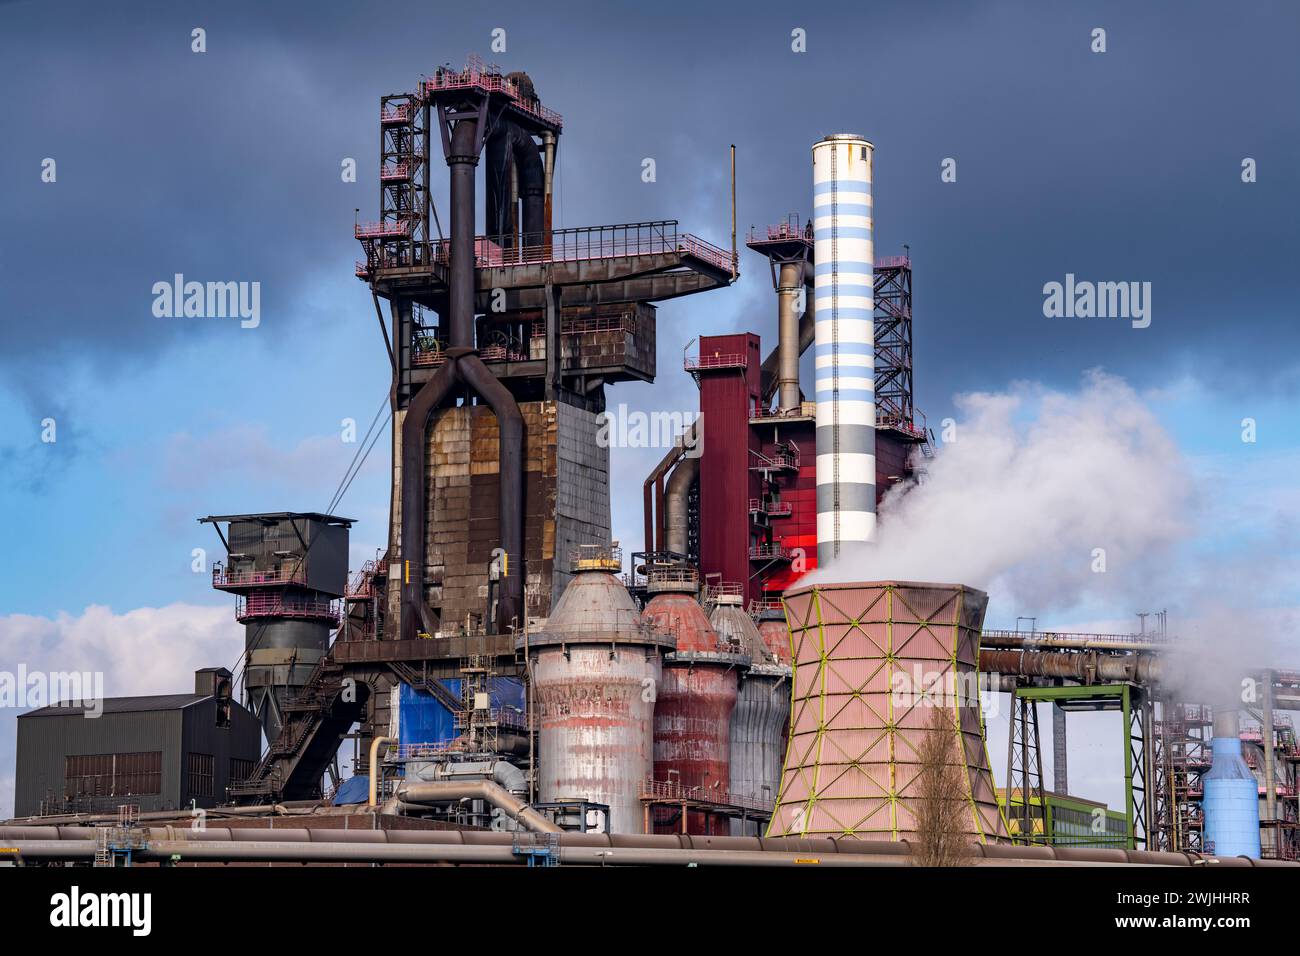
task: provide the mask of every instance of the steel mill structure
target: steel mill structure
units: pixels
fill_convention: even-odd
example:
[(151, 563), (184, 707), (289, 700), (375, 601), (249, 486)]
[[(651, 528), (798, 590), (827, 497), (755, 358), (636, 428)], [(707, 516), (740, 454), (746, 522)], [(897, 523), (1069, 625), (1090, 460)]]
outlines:
[[(24, 717), (18, 774), (25, 818), (0, 830), (0, 841), (37, 860), (165, 860), (627, 865), (908, 865), (937, 800), (960, 806), (958, 830), (976, 862), (1039, 866), (1083, 862), (1194, 864), (1210, 849), (1286, 861), (1300, 858), (1299, 747), (1287, 712), (1300, 710), (1300, 672), (1242, 666), (1259, 687), (1258, 705), (1209, 707), (1178, 678), (1180, 646), (1165, 626), (1124, 635), (983, 629), (986, 596), (966, 582), (856, 581), (854, 564), (873, 543), (881, 498), (923, 476), (934, 440), (913, 400), (912, 254), (875, 258), (874, 145), (860, 135), (836, 134), (813, 143), (805, 213), (749, 232), (746, 246), (766, 261), (776, 302), (776, 345), (765, 351), (756, 331), (704, 334), (684, 365), (698, 388), (700, 412), (643, 482), (644, 543), (626, 565), (612, 534), (610, 449), (602, 437), (609, 386), (656, 379), (658, 342), (658, 309), (680, 297), (729, 287), (738, 277), (733, 149), (730, 249), (686, 233), (674, 219), (557, 228), (554, 195), (564, 121), (528, 76), (471, 59), (379, 99), (377, 219), (353, 226), (362, 253), (353, 270), (370, 294), (388, 373), (392, 463), (385, 545), (349, 573), (349, 519), (319, 511), (208, 516), (225, 550), (211, 583), (234, 598), (247, 635), (239, 672), (211, 671), (193, 696), (121, 699), (87, 756), (80, 721)], [(1051, 846), (1070, 821), (1048, 818), (1088, 804), (1067, 792), (1068, 714), (1104, 710), (1121, 716), (1112, 749), (1126, 795), (1101, 846)], [(1010, 695), (1007, 779), (994, 786), (979, 691)], [(223, 814), (210, 840), (188, 830), (185, 798)], [(1039, 706), (1053, 711), (1054, 790), (1044, 780)], [(158, 729), (200, 720), (203, 733), (181, 744)], [(801, 389), (800, 359), (811, 349), (811, 391)], [(434, 203), (445, 166), (447, 209)], [(275, 842), (244, 830), (276, 829)]]

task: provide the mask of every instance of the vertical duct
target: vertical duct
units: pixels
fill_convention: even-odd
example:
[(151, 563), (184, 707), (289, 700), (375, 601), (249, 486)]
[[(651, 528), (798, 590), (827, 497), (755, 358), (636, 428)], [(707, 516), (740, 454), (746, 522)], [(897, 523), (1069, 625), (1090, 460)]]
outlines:
[(874, 402), (872, 144), (856, 134), (835, 134), (813, 145), (815, 290), (814, 297), (818, 564), (823, 567), (838, 558), (848, 557), (875, 537), (875, 406)]
[(794, 411), (800, 407), (799, 370), (799, 317), (796, 307), (801, 284), (801, 270), (797, 263), (785, 262), (780, 265), (778, 285), (778, 381), (779, 409), (784, 412)]
[(1258, 781), (1242, 756), (1238, 716), (1235, 705), (1215, 711), (1212, 744), (1212, 766), (1203, 779), (1204, 843), (1206, 852), (1216, 856), (1230, 857), (1241, 856), (1260, 858), (1261, 849)]
[(667, 481), (664, 498), (666, 515), (666, 550), (683, 556), (688, 554), (689, 522), (689, 497), (691, 487), (697, 479), (699, 471), (699, 457), (685, 457), (680, 460)]

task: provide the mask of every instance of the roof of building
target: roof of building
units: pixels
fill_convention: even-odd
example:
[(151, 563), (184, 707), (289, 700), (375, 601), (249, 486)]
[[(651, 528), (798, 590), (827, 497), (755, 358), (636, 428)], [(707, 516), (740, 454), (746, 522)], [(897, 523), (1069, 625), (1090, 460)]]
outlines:
[(306, 519), (334, 525), (341, 525), (349, 528), (357, 520), (348, 518), (316, 512), (266, 512), (262, 513), (236, 514), (232, 515), (212, 515), (197, 519), (199, 523), (208, 523), (255, 520), (267, 522), (286, 520)]
[[(179, 710), (206, 699), (212, 695), (182, 694), (106, 698), (102, 700), (102, 714)], [(99, 709), (82, 703), (72, 704), (61, 704), (57, 703), (20, 714), (19, 718), (38, 716), (64, 716)]]

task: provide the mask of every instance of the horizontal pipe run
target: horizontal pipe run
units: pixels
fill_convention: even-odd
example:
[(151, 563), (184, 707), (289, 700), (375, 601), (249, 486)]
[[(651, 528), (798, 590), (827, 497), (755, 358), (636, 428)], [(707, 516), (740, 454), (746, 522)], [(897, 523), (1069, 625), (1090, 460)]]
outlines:
[[(513, 852), (514, 834), (492, 831), (364, 830), (208, 828), (203, 830), (163, 827), (138, 830), (145, 843), (132, 857), (142, 861), (168, 861), (174, 854), (184, 861), (241, 862), (245, 861), (517, 864), (524, 861)], [(906, 842), (788, 838), (657, 836), (614, 836), (566, 832), (557, 835), (562, 862), (577, 865), (743, 865), (908, 866), (911, 846)], [(1071, 865), (1076, 866), (1109, 865), (1185, 866), (1209, 864), (1231, 866), (1297, 866), (1280, 861), (1203, 857), (1197, 854), (1074, 847), (1025, 847), (987, 844), (972, 846), (971, 863), (1013, 866)], [(14, 848), (27, 859), (93, 860), (97, 830), (86, 827), (30, 827), (0, 826), (0, 847)]]
[[(509, 846), (275, 842), (178, 840), (151, 842), (147, 847), (133, 851), (133, 859), (142, 862), (169, 862), (175, 857), (184, 862), (382, 863), (520, 865), (526, 861)], [(790, 852), (629, 847), (607, 848), (566, 845), (559, 850), (561, 864), (588, 866), (683, 866), (694, 865), (785, 867), (789, 866), (852, 867), (909, 867), (911, 858), (905, 854), (810, 853)], [(83, 845), (70, 845), (75, 841), (55, 840), (47, 841), (18, 841), (12, 844), (26, 860), (93, 860), (96, 848), (92, 840)], [(1066, 861), (1043, 858), (1001, 858), (984, 861), (972, 857), (972, 862), (1017, 867), (1126, 865), (1086, 860)]]

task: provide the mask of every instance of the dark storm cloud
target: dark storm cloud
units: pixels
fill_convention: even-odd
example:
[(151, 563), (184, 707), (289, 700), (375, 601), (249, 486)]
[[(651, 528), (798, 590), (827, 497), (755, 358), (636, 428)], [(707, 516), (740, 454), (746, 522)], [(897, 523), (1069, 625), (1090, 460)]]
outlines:
[[(179, 272), (192, 279), (261, 281), (264, 326), (313, 346), (328, 342), (307, 305), (313, 283), (348, 276), (358, 249), (350, 234), (353, 207), (375, 214), (376, 99), (473, 50), (486, 53), (492, 28), (506, 28), (509, 51), (491, 59), (531, 72), (544, 99), (568, 118), (560, 152), (559, 213), (564, 225), (670, 217), (720, 243), (727, 231), (726, 149), (738, 145), (740, 226), (807, 212), (809, 145), (828, 131), (861, 131), (876, 143), (877, 254), (913, 249), (919, 390), (939, 397), (1015, 377), (1074, 380), (1080, 368), (1098, 364), (1128, 375), (1159, 364), (1220, 376), (1247, 369), (1254, 385), (1291, 368), (1299, 284), (1291, 259), (1297, 244), (1300, 62), (1293, 53), (1300, 17), (1294, 4), (1251, 3), (1225, 17), (1222, 4), (1096, 4), (1072, 8), (1033, 4), (827, 5), (793, 9), (789, 4), (560, 6), (387, 4), (282, 3), (60, 3), (0, 5), (0, 72), (5, 84), (0, 296), (8, 364), (91, 362), (113, 370), (153, 361), (176, 341), (248, 335), (227, 320), (154, 319), (150, 286)], [(1069, 273), (1092, 280), (1152, 282), (1152, 328), (1042, 317), (1042, 286)], [(773, 332), (765, 266), (744, 253), (744, 293), (719, 293), (677, 306), (668, 332), (709, 329), (710, 318)], [(1243, 185), (1239, 165), (1247, 155), (1259, 162), (1259, 183)], [(339, 162), (356, 157), (359, 183), (340, 183)], [(368, 322), (368, 299), (360, 283), (345, 293)], [(58, 160), (58, 184), (39, 182), (40, 161)], [(193, 26), (207, 29), (208, 53), (189, 52)], [(807, 29), (808, 53), (790, 53), (790, 30)], [(1107, 29), (1108, 52), (1088, 51), (1093, 27)], [(957, 183), (939, 182), (944, 157), (957, 159)], [(658, 183), (639, 181), (644, 157), (656, 159)], [(752, 319), (738, 315), (748, 301), (760, 304)]]

